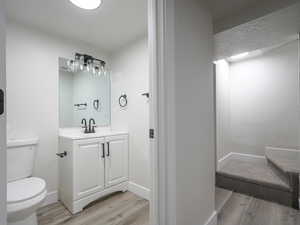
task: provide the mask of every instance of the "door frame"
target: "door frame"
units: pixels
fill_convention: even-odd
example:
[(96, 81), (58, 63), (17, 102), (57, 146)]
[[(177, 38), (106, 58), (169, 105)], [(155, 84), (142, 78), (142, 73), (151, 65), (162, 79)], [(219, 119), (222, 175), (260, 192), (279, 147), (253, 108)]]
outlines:
[(150, 210), (150, 225), (176, 225), (176, 157), (174, 145), (175, 135), (175, 129), (173, 121), (175, 121), (175, 113), (174, 106), (175, 98), (174, 59), (174, 34), (174, 1), (160, 0), (148, 0), (148, 37), (150, 80), (150, 128), (154, 129), (154, 138), (150, 140), (151, 187)]
[[(6, 107), (4, 107), (4, 113), (0, 119), (0, 224), (6, 225), (7, 221), (6, 219), (7, 215), (6, 207), (6, 200), (7, 196), (6, 189), (7, 185), (6, 178), (6, 150)], [(6, 80), (5, 71), (6, 73), (5, 61), (6, 35), (5, 26), (6, 26), (4, 6), (4, 0), (0, 0), (0, 87), (6, 94)]]

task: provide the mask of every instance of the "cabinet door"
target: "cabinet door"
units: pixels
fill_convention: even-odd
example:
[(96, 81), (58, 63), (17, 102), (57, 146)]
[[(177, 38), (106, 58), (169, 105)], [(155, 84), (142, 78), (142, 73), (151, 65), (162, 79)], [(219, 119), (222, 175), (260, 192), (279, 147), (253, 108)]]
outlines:
[(104, 139), (91, 139), (89, 140), (75, 141), (74, 152), (74, 189), (75, 193), (74, 194), (75, 200), (86, 196), (102, 190), (104, 189), (104, 176), (105, 172), (104, 171), (105, 167), (104, 148)]
[(128, 136), (126, 135), (121, 135), (117, 136), (107, 137), (106, 140), (105, 173), (106, 174), (105, 178), (106, 182), (105, 183), (106, 187), (109, 187), (120, 183), (128, 180)]

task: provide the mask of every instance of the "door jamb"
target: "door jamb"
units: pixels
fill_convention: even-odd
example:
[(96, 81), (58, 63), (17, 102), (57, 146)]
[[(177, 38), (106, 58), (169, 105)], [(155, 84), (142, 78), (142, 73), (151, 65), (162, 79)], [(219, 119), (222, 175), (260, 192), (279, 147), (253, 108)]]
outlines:
[(155, 130), (154, 139), (150, 139), (151, 173), (150, 222), (151, 225), (176, 225), (176, 157), (174, 144), (175, 136), (175, 113), (174, 106), (175, 98), (174, 55), (174, 35), (167, 34), (174, 34), (174, 1), (158, 0), (148, 0), (148, 37), (150, 72), (150, 127)]

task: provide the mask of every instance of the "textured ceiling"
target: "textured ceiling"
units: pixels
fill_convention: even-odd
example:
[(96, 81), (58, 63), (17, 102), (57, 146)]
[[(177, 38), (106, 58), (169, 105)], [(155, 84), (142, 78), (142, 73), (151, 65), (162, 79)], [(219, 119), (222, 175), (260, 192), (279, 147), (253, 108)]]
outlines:
[(300, 3), (289, 7), (272, 13), (266, 16), (252, 21), (238, 26), (215, 35), (215, 59), (221, 59), (244, 52), (267, 48), (285, 43), (291, 40), (295, 40), (300, 32)]
[(257, 3), (257, 0), (231, 0), (227, 1), (213, 0), (212, 3), (212, 10), (213, 18), (215, 21), (218, 20), (225, 18), (235, 13), (245, 9)]
[(214, 26), (214, 32), (217, 33), (234, 27), (248, 22), (264, 16), (268, 14), (281, 9), (300, 2), (299, 0), (226, 0), (222, 1), (218, 0), (212, 0), (211, 5), (213, 14)]

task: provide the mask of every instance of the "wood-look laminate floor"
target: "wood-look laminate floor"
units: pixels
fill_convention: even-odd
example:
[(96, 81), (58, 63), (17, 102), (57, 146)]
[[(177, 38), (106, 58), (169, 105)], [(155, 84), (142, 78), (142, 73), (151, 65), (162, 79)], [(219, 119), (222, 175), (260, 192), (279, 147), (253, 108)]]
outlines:
[[(56, 203), (45, 207), (38, 210), (38, 221), (39, 225), (149, 225), (149, 202), (129, 192), (124, 193), (117, 193), (100, 200), (91, 204), (81, 213), (73, 215), (60, 203)], [(300, 225), (300, 211), (274, 203), (258, 199), (237, 193), (233, 193), (227, 202), (223, 207), (218, 214), (218, 225)]]
[(123, 193), (116, 193), (105, 198), (103, 198), (93, 203), (88, 206), (79, 214), (73, 215), (60, 203), (56, 203), (42, 208), (38, 210), (38, 224), (41, 225), (149, 225), (149, 202), (139, 197), (134, 194), (129, 192)]
[(229, 200), (227, 202), (218, 215), (218, 225), (300, 225), (300, 211), (274, 203), (258, 199), (248, 196), (236, 193), (233, 193)]
[(215, 205), (217, 213), (219, 213), (224, 206), (230, 198), (233, 192), (228, 190), (216, 187), (215, 192)]

